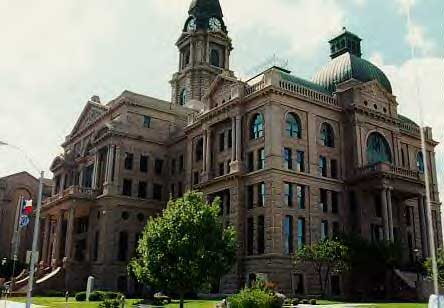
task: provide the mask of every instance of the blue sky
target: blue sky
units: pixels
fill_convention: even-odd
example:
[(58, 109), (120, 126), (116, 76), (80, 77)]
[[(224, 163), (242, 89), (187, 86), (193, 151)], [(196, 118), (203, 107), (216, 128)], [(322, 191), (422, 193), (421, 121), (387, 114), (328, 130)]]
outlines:
[[(54, 156), (61, 152), (60, 145), (69, 133), (86, 102), (93, 95), (99, 95), (105, 103), (126, 89), (164, 99), (170, 98), (169, 80), (179, 64), (175, 44), (185, 21), (190, 0), (91, 0), (87, 2), (75, 0), (32, 0), (0, 0), (0, 26), (2, 30), (0, 72), (0, 138), (25, 148), (42, 168), (47, 170)], [(444, 70), (442, 43), (444, 1), (434, 0), (221, 0), (226, 22), (235, 47), (231, 59), (231, 67), (240, 78), (247, 78), (259, 64), (274, 54), (289, 61), (288, 68), (301, 77), (310, 78), (328, 59), (328, 40), (344, 26), (362, 38), (364, 57), (378, 64), (391, 79), (401, 112), (418, 121), (418, 102), (424, 102), (426, 124), (433, 126), (436, 139), (444, 142), (444, 131), (442, 90)], [(25, 169), (32, 171), (31, 167), (19, 153), (0, 147), (0, 176)], [(442, 177), (444, 151), (440, 146), (437, 158)], [(420, 87), (420, 97), (416, 97), (412, 86), (416, 82)], [(407, 26), (407, 9), (411, 10), (412, 22)], [(412, 43), (416, 48), (415, 58), (410, 60)]]

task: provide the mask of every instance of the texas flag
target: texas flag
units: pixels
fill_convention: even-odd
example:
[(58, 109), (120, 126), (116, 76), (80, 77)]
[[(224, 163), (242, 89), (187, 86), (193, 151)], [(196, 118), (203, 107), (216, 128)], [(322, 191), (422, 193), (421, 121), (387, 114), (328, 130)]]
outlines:
[(27, 216), (31, 214), (32, 212), (32, 199), (30, 200), (23, 200), (22, 209), (22, 215), (27, 215)]

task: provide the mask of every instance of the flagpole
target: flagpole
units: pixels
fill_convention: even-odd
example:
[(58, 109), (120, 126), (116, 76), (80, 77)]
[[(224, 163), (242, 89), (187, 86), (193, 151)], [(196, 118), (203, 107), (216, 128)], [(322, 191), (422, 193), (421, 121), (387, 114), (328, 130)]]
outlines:
[(18, 259), (18, 250), (20, 239), (20, 235), (19, 231), (20, 229), (20, 225), (19, 221), (21, 217), (21, 211), (24, 198), (22, 194), (19, 198), (18, 203), (16, 217), (14, 232), (14, 237), (12, 251), (13, 266), (12, 270), (11, 281), (11, 289), (14, 285), (15, 271), (16, 263)]
[(26, 304), (26, 308), (31, 308), (32, 302), (32, 290), (33, 286), (35, 269), (36, 257), (37, 257), (36, 252), (38, 243), (38, 239), (40, 220), (40, 213), (42, 204), (43, 182), (44, 177), (44, 173), (45, 172), (41, 171), (39, 181), (39, 189), (38, 194), (36, 214), (35, 218), (33, 238), (31, 257), (30, 268), (30, 272), (28, 282), (27, 299)]

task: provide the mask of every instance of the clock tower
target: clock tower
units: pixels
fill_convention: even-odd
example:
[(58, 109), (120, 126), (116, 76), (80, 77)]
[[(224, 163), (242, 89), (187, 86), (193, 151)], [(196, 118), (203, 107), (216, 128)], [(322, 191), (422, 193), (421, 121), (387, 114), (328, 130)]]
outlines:
[(200, 101), (216, 76), (224, 72), (233, 75), (229, 68), (229, 59), (232, 46), (224, 20), (219, 0), (193, 0), (189, 10), (189, 16), (186, 21), (181, 35), (176, 44), (179, 51), (179, 69), (170, 82), (172, 87), (172, 102), (177, 104), (184, 105), (189, 101), (194, 100)]

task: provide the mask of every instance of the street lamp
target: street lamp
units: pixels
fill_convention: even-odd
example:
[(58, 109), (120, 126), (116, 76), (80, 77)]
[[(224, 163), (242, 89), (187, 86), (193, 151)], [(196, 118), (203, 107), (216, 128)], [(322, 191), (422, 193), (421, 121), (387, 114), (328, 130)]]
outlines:
[(39, 169), (35, 163), (32, 160), (21, 148), (2, 141), (0, 141), (0, 146), (8, 146), (15, 149), (20, 151), (31, 164), (32, 164), (36, 171), (40, 173), (38, 193), (37, 202), (37, 206), (35, 220), (33, 237), (29, 277), (27, 295), (26, 308), (31, 308), (32, 302), (32, 292), (35, 270), (35, 265), (37, 262), (36, 258), (37, 254), (36, 253), (38, 241), (38, 237), (40, 220), (40, 214), (42, 203), (43, 183), (44, 175), (44, 171), (39, 171)]

